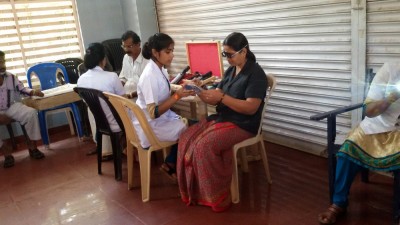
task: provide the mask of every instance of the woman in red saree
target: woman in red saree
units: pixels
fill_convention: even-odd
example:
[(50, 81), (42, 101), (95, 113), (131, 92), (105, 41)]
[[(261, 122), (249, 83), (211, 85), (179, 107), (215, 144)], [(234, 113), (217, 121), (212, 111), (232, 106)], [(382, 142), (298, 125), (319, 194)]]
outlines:
[(221, 212), (229, 208), (231, 204), (230, 186), (232, 175), (232, 149), (233, 145), (257, 134), (262, 113), (267, 86), (266, 74), (256, 62), (254, 54), (250, 51), (249, 44), (245, 36), (240, 33), (232, 33), (226, 37), (223, 43), (223, 49), (222, 56), (226, 57), (230, 65), (226, 71), (222, 80), (216, 90), (204, 90), (198, 96), (208, 104), (217, 105), (217, 114), (212, 115), (187, 129), (180, 137), (178, 147), (177, 176), (182, 200), (187, 204), (210, 206), (214, 212)]

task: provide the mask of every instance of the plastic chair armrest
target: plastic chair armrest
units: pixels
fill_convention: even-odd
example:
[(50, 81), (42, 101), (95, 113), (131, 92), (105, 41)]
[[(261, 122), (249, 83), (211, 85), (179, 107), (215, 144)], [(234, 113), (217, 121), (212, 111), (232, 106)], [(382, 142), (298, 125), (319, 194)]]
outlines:
[(316, 114), (310, 116), (310, 120), (314, 120), (317, 121), (340, 114), (359, 108), (363, 106), (363, 103), (360, 103), (356, 104), (343, 107), (337, 109), (322, 113)]

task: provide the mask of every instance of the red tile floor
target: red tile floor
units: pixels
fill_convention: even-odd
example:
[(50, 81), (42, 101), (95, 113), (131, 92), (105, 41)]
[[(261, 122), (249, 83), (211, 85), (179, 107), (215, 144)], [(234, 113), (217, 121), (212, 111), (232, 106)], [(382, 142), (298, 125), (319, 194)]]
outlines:
[[(179, 200), (177, 186), (158, 170), (160, 160), (153, 162), (151, 186), (151, 201), (144, 204), (141, 200), (138, 165), (135, 165), (136, 187), (132, 190), (127, 190), (126, 158), (123, 165), (123, 181), (117, 182), (114, 178), (112, 161), (103, 163), (103, 175), (97, 175), (97, 164), (95, 156), (85, 156), (86, 152), (96, 146), (91, 142), (79, 142), (77, 138), (69, 135), (67, 130), (52, 134), (51, 150), (45, 150), (46, 158), (42, 160), (31, 160), (26, 149), (14, 153), (16, 163), (13, 168), (2, 169), (3, 159), (0, 155), (0, 224), (4, 225), (15, 224), (19, 225), (52, 224), (108, 224), (123, 225), (127, 224), (168, 225), (223, 225), (262, 225), (310, 225), (317, 224), (316, 215), (328, 206), (327, 167), (326, 159), (267, 142), (267, 152), (269, 159), (273, 184), (268, 186), (261, 162), (250, 162), (250, 172), (246, 174), (240, 173), (240, 187), (241, 201), (226, 212), (214, 213), (208, 207), (196, 206), (187, 206)], [(361, 183), (358, 178), (352, 187), (351, 202), (347, 215), (336, 224), (340, 225), (379, 225), (392, 224), (392, 178), (377, 174), (370, 174), (370, 184)]]

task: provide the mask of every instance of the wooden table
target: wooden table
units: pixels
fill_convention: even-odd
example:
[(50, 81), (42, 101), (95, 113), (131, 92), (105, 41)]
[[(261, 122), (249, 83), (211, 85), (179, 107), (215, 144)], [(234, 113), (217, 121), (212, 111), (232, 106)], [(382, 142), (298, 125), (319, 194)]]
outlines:
[[(48, 132), (46, 122), (45, 113), (41, 111), (53, 108), (59, 106), (75, 102), (81, 100), (80, 96), (76, 93), (75, 93), (72, 88), (66, 92), (51, 96), (47, 97), (30, 97), (22, 99), (22, 103), (28, 106), (36, 109), (39, 111), (38, 115), (39, 117), (40, 129), (43, 143), (46, 149), (49, 149), (49, 144), (50, 144)], [(80, 118), (76, 113), (77, 109), (70, 108), (74, 113), (74, 120), (76, 123), (79, 141), (82, 136), (83, 136), (83, 132), (80, 123)], [(75, 132), (72, 124), (72, 120), (69, 113), (66, 113), (72, 136)]]
[[(187, 118), (200, 120), (207, 117), (208, 113), (207, 104), (202, 101), (198, 96), (186, 96), (188, 97), (181, 98), (173, 107), (173, 111), (174, 111), (180, 115)], [(175, 84), (170, 84), (171, 89), (174, 93), (177, 90), (183, 86)], [(215, 80), (215, 76), (214, 78), (208, 78), (211, 80)], [(189, 109), (187, 106), (189, 102)]]
[(37, 98), (31, 98), (33, 97), (25, 98), (21, 101), (26, 105), (30, 107), (34, 108), (38, 110), (44, 110), (52, 108), (58, 106), (74, 102), (81, 100), (81, 99), (78, 94), (72, 90), (69, 92), (49, 97)]
[(173, 110), (179, 114), (180, 115), (187, 118), (200, 120), (207, 117), (208, 113), (207, 104), (202, 101), (199, 97), (195, 96), (189, 96), (181, 99), (173, 106)]

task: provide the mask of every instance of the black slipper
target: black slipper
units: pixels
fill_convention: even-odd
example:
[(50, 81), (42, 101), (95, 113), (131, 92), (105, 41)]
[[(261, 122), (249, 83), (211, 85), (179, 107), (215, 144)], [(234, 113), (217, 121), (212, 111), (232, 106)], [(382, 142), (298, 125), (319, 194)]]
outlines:
[(42, 152), (37, 149), (32, 149), (34, 150), (29, 149), (29, 154), (31, 158), (37, 159), (41, 159), (45, 157), (45, 156)]
[(176, 169), (172, 167), (167, 163), (163, 163), (160, 168), (160, 170), (166, 174), (170, 179), (176, 183), (177, 181)]
[(110, 161), (114, 159), (113, 154), (109, 154), (111, 155), (103, 155), (102, 158), (102, 162)]
[(8, 168), (14, 166), (14, 161), (15, 163), (14, 157), (11, 155), (7, 155), (9, 156), (5, 156), (4, 164), (3, 166), (4, 168)]

